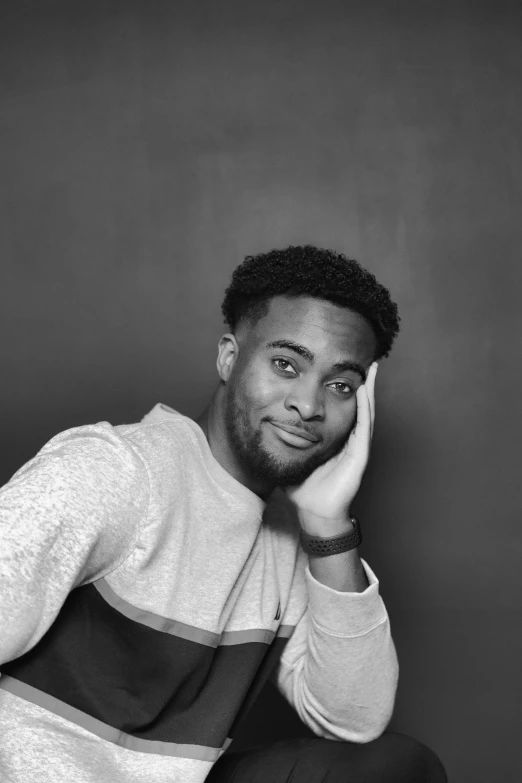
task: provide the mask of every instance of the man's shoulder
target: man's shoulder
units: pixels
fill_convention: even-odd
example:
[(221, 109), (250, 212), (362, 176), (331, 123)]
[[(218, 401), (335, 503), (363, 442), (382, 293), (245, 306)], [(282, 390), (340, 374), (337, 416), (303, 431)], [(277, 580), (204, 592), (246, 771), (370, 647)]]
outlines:
[(139, 422), (127, 424), (115, 424), (105, 421), (78, 426), (61, 431), (48, 441), (31, 460), (19, 469), (12, 479), (21, 478), (30, 471), (37, 471), (44, 489), (51, 481), (63, 488), (83, 485), (111, 488), (111, 492), (133, 492), (137, 484), (165, 497), (171, 493), (186, 489), (188, 480), (197, 481), (204, 474), (206, 465), (211, 461), (210, 452), (204, 433), (194, 421), (164, 405), (157, 405)]
[(73, 427), (58, 433), (47, 442), (36, 455), (34, 459), (55, 458), (62, 462), (75, 462), (79, 459), (85, 459), (104, 462), (124, 458), (125, 454), (138, 456), (147, 461), (155, 454), (159, 459), (168, 452), (171, 457), (173, 452), (190, 450), (190, 446), (197, 448), (197, 425), (186, 417), (163, 405), (156, 405), (141, 421), (129, 424), (114, 424), (104, 421)]
[(201, 441), (205, 436), (196, 423), (187, 417), (162, 403), (159, 403), (137, 423), (117, 425), (113, 428), (116, 435), (124, 440), (133, 448), (137, 450), (146, 462), (160, 462), (165, 459), (171, 460), (176, 455), (185, 460), (192, 453), (201, 451), (202, 446)]

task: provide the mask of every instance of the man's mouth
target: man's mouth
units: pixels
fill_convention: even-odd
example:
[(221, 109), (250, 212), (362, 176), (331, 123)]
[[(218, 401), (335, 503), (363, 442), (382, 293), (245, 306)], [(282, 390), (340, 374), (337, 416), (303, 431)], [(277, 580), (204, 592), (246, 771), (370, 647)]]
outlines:
[(276, 433), (280, 439), (287, 444), (302, 449), (309, 448), (318, 442), (319, 439), (315, 436), (300, 428), (274, 421), (269, 422), (275, 429)]

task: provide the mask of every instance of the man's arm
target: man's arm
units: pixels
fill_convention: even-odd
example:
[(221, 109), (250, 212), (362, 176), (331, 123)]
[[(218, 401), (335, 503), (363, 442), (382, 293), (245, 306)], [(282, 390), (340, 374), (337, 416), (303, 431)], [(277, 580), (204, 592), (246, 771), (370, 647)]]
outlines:
[(322, 558), (310, 556), (309, 561), (309, 568), (312, 576), (319, 582), (341, 592), (351, 592), (362, 593), (369, 585), (368, 580), (357, 549), (353, 549), (348, 551)]
[(74, 587), (101, 577), (122, 563), (132, 549), (141, 520), (146, 516), (148, 495), (146, 471), (139, 457), (108, 423), (68, 430), (55, 437), (0, 490), (0, 664), (20, 656), (36, 644), (53, 622), (68, 594)]
[[(277, 675), (278, 687), (293, 705), (303, 721), (322, 737), (360, 742), (370, 741), (382, 733), (391, 717), (398, 679), (398, 665), (386, 611), (378, 590), (378, 582), (374, 574), (360, 558), (356, 549), (322, 558), (311, 555), (304, 566), (307, 597), (307, 608), (283, 654)], [(360, 485), (368, 459), (374, 421), (374, 387), (377, 365), (373, 364), (369, 371), (366, 384), (357, 391), (357, 423), (341, 453), (313, 473), (301, 486), (290, 489), (288, 494), (296, 508), (300, 526), (310, 535), (328, 538), (352, 530), (350, 506)], [(296, 591), (305, 589), (301, 581), (296, 583)], [(306, 555), (300, 551), (301, 562)]]
[[(350, 508), (358, 490), (368, 461), (375, 420), (375, 381), (378, 363), (373, 363), (369, 369), (366, 383), (357, 390), (357, 419), (356, 424), (342, 451), (334, 458), (318, 468), (301, 486), (291, 488), (286, 492), (296, 507), (301, 528), (310, 535), (327, 538), (353, 530)], [(357, 551), (350, 551), (322, 558), (310, 556), (309, 568), (312, 574), (319, 582), (343, 592), (363, 592), (369, 585)]]
[(299, 603), (304, 610), (285, 648), (272, 679), (306, 725), (320, 737), (362, 743), (371, 741), (383, 733), (392, 715), (398, 679), (398, 664), (387, 613), (379, 592), (378, 580), (365, 562), (360, 560), (370, 586), (362, 592), (345, 592), (337, 591), (315, 580), (308, 567), (306, 555), (301, 550), (292, 589), (291, 603), (282, 619), (283, 624), (295, 624), (295, 607)]

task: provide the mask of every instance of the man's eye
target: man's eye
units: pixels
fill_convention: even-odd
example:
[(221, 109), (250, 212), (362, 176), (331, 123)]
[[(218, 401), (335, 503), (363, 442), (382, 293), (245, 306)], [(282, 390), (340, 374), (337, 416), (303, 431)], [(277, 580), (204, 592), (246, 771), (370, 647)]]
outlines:
[(285, 374), (290, 375), (295, 375), (296, 373), (289, 361), (278, 358), (272, 360), (277, 369)]
[(342, 382), (335, 382), (330, 385), (331, 389), (333, 387), (335, 392), (343, 396), (349, 396), (353, 391), (352, 387), (346, 383)]

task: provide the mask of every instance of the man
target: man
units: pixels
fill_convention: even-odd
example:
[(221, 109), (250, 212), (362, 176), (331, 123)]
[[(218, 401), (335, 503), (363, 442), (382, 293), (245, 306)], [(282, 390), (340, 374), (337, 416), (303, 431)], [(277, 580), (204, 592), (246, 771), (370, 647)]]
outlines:
[[(0, 777), (12, 783), (40, 781), (87, 783), (184, 783), (300, 780), (304, 783), (364, 781), (445, 780), (444, 772), (432, 752), (404, 736), (383, 734), (392, 713), (398, 670), (388, 619), (373, 571), (359, 558), (360, 529), (351, 509), (367, 463), (374, 418), (374, 386), (378, 360), (387, 355), (398, 330), (397, 307), (373, 276), (340, 254), (305, 246), (248, 258), (234, 273), (222, 307), (230, 331), (218, 342), (218, 388), (197, 423), (159, 404), (139, 424), (114, 427), (105, 422), (73, 429), (54, 437), (1, 491)], [(269, 676), (318, 739), (279, 743), (271, 749), (224, 755), (242, 718)]]

